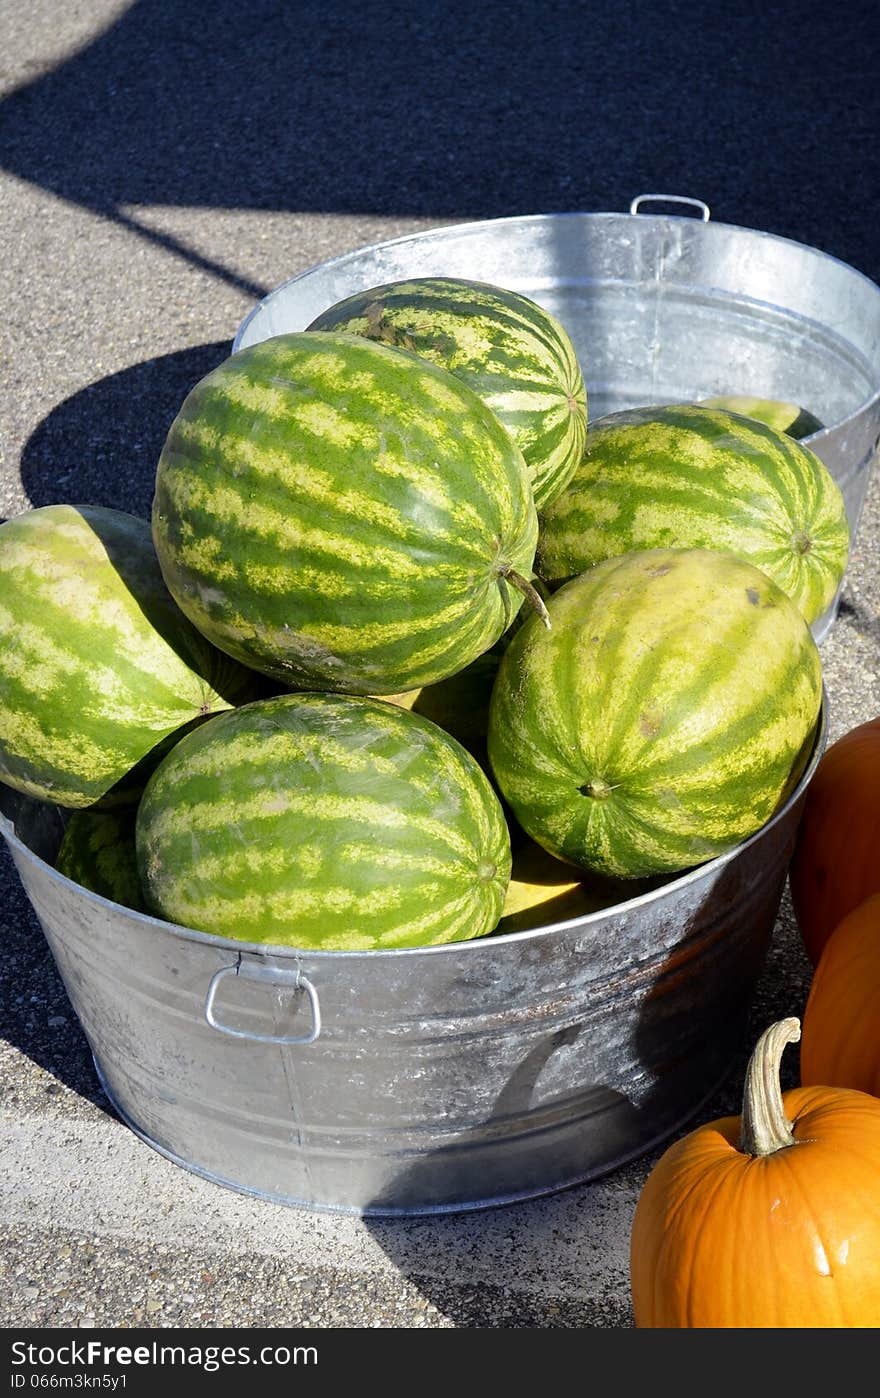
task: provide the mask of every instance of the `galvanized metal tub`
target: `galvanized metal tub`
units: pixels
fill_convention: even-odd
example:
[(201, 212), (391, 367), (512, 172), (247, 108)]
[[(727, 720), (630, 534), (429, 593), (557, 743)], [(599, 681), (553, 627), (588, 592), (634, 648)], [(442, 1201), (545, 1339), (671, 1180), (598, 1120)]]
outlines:
[[(844, 495), (852, 536), (856, 533), (880, 434), (880, 288), (857, 270), (816, 249), (768, 233), (712, 222), (704, 202), (676, 196), (642, 195), (633, 200), (630, 213), (575, 213), (514, 217), (443, 227), (358, 249), (307, 270), (276, 288), (252, 310), (234, 337), (234, 352), (278, 333), (305, 329), (321, 311), (354, 292), (401, 278), (431, 275), (459, 276), (501, 285), (525, 294), (554, 314), (571, 334), (587, 383), (590, 419), (631, 406), (684, 401), (730, 393), (793, 401), (813, 412), (827, 427), (804, 440), (827, 465)], [(638, 212), (658, 200), (697, 206), (703, 218)], [(839, 596), (812, 628), (817, 641), (827, 632), (837, 613)]]
[(420, 950), (310, 953), (245, 944), (161, 922), (93, 895), (52, 868), (63, 824), (60, 811), (0, 787), (0, 826), (92, 1051), (103, 1085), (121, 1116), (144, 1140), (171, 1159), (214, 1181), (282, 1203), (371, 1214), (414, 1214), (478, 1208), (550, 1192), (601, 1174), (669, 1135), (700, 1108), (740, 1050), (747, 1011), (777, 914), (805, 790), (827, 739), (824, 715), (810, 766), (792, 796), (767, 825), (731, 852), (623, 905), (538, 930)]

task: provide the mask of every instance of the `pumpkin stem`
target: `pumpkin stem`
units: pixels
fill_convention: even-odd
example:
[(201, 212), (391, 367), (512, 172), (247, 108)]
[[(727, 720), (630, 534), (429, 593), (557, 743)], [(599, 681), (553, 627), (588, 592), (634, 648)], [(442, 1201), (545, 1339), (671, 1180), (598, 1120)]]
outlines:
[(795, 1143), (784, 1108), (780, 1080), (780, 1069), (782, 1054), (787, 1044), (800, 1040), (800, 1022), (795, 1016), (772, 1024), (759, 1038), (747, 1068), (744, 1092), (739, 1149), (747, 1155), (765, 1156)]
[(513, 586), (522, 593), (526, 600), (537, 614), (547, 629), (551, 629), (551, 622), (549, 613), (542, 597), (535, 587), (524, 577), (509, 566), (505, 565), (499, 569), (499, 575), (505, 578)]

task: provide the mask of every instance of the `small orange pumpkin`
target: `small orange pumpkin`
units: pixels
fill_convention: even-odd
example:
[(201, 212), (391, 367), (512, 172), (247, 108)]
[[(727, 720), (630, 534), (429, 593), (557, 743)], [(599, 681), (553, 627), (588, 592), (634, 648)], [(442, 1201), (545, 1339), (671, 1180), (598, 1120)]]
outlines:
[(801, 1055), (801, 1080), (803, 1084), (823, 1084), (857, 1089), (880, 1097), (880, 895), (872, 896), (847, 915), (830, 936), (813, 976), (803, 1020)]
[(792, 1017), (771, 1026), (759, 1039), (747, 1071), (742, 1117), (722, 1118), (695, 1130), (667, 1150), (649, 1176), (638, 1200), (631, 1235), (631, 1288), (636, 1326), (647, 1328), (874, 1328), (880, 1319), (880, 1100), (857, 1091), (822, 1087), (796, 1088), (782, 1095), (778, 1070), (784, 1046), (800, 1037), (799, 1021)]
[(845, 916), (869, 896), (880, 891), (880, 717), (852, 729), (826, 749), (808, 788), (790, 870), (790, 886), (795, 913), (808, 955), (815, 966), (832, 931)]

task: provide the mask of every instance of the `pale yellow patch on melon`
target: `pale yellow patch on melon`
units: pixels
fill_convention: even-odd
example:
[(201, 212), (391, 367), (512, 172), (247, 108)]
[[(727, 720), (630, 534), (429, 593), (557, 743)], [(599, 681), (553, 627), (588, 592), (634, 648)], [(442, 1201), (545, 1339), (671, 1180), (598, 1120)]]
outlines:
[[(462, 415), (465, 406), (463, 402), (464, 395), (456, 380), (447, 381), (443, 375), (421, 374), (418, 377), (418, 386), (428, 399), (438, 407), (452, 414)], [(444, 423), (442, 427), (447, 428), (448, 424)]]
[[(413, 874), (431, 875), (451, 880), (462, 865), (447, 858), (431, 857), (426, 853), (417, 855), (412, 848), (397, 848), (366, 841), (350, 841), (338, 850), (338, 858), (346, 863), (361, 863), (392, 872), (402, 870), (409, 876)], [(298, 854), (297, 861), (301, 862)]]
[[(374, 493), (364, 493), (344, 484), (335, 473), (315, 467), (301, 454), (227, 434), (224, 448), (226, 456), (238, 461), (262, 477), (277, 480), (290, 492), (292, 501), (303, 494), (312, 506), (325, 505), (330, 512), (348, 514), (357, 527), (367, 526), (409, 542), (415, 533), (413, 522)], [(474, 507), (451, 494), (438, 461), (429, 466), (388, 452), (386, 434), (373, 434), (369, 446), (374, 446), (377, 454), (372, 464), (377, 473), (410, 482), (422, 501), (451, 517), (439, 524), (444, 534), (450, 531), (451, 522), (467, 527), (461, 538), (466, 542), (473, 534), (480, 541), (491, 527)], [(203, 428), (200, 423), (183, 424), (180, 434), (185, 441), (202, 451)], [(239, 510), (250, 523), (258, 524), (254, 502), (237, 495)], [(277, 534), (287, 524), (289, 534), (295, 526), (289, 513), (275, 510), (273, 533)], [(206, 512), (212, 508), (211, 503), (221, 485), (207, 482), (202, 497)], [(351, 447), (364, 447), (363, 433), (357, 431)], [(175, 477), (169, 489), (177, 499), (181, 487)], [(345, 539), (345, 558), (350, 559), (349, 540)], [(434, 521), (426, 521), (432, 532), (438, 527)]]
[(241, 375), (231, 375), (225, 380), (223, 392), (224, 399), (238, 409), (269, 419), (273, 418), (280, 419), (288, 416), (291, 409), (291, 389), (280, 387), (267, 380), (256, 382)]
[(0, 639), (3, 643), (2, 670), (13, 678), (23, 681), (32, 694), (44, 697), (53, 696), (64, 688), (65, 677), (73, 675), (81, 669), (82, 658), (73, 652), (61, 649), (39, 627), (21, 622), (10, 610), (0, 604)]
[(521, 387), (484, 395), (484, 400), (496, 414), (512, 414), (519, 413), (540, 414), (544, 419), (543, 427), (547, 428), (564, 416), (569, 417), (568, 399), (558, 390), (528, 389)]
[[(317, 338), (314, 351), (304, 353), (301, 340), (295, 346), (282, 346), (276, 340), (267, 354), (271, 365), (286, 366), (291, 370), (291, 381), (323, 386), (334, 390), (340, 390), (351, 382), (352, 374), (349, 368), (349, 357), (324, 344), (319, 348)], [(368, 386), (372, 385), (373, 375), (367, 371), (363, 371)]]
[[(478, 321), (432, 307), (426, 308), (416, 300), (404, 305), (396, 300), (388, 305), (380, 298), (372, 304), (381, 310), (380, 327), (392, 326), (398, 337), (408, 335), (416, 345), (419, 357), (453, 371), (471, 362), (485, 363), (492, 346), (490, 338)], [(345, 330), (374, 338), (375, 321), (366, 315), (346, 321)], [(407, 287), (396, 287), (396, 296), (405, 296)], [(414, 294), (421, 294), (421, 288), (413, 288)], [(407, 347), (401, 337), (398, 342)]]
[[(472, 596), (465, 594), (447, 606), (420, 618), (411, 615), (401, 620), (368, 624), (358, 619), (351, 625), (327, 623), (311, 623), (300, 628), (300, 634), (316, 638), (321, 644), (334, 651), (349, 646), (354, 629), (358, 635), (359, 649), (366, 651), (377, 649), (408, 638), (415, 640), (421, 633), (439, 628), (445, 631), (470, 611), (474, 604)], [(442, 654), (450, 644), (447, 633), (433, 646), (419, 653), (423, 659), (434, 654)]]
[[(117, 752), (104, 749), (79, 732), (54, 735), (33, 715), (21, 711), (15, 712), (0, 708), (0, 745), (21, 759), (34, 758), (38, 763), (53, 767), (74, 777), (82, 777), (90, 783), (116, 773), (119, 757)], [(28, 788), (33, 794), (42, 795), (42, 788), (36, 784), (29, 784)]]
[(377, 434), (366, 424), (360, 422), (356, 425), (342, 412), (327, 402), (317, 400), (306, 401), (296, 405), (287, 415), (288, 419), (311, 434), (339, 448), (344, 449), (376, 442)]
[(234, 581), (240, 577), (240, 568), (230, 558), (222, 540), (215, 537), (200, 534), (184, 520), (182, 528), (178, 552), (178, 559), (195, 572), (210, 576), (214, 585)]
[(325, 868), (329, 852), (325, 846), (318, 842), (298, 844), (296, 855), (296, 863), (306, 877), (312, 878), (320, 875)]
[[(301, 935), (306, 945), (330, 947), (341, 950), (366, 950), (376, 947), (390, 948), (416, 941), (426, 944), (451, 940), (465, 927), (472, 914), (467, 897), (434, 908), (417, 919), (408, 920), (378, 936), (368, 928), (371, 915), (386, 920), (388, 909), (387, 892), (383, 903), (381, 890), (371, 900), (353, 896), (349, 890), (328, 890), (306, 901), (301, 891), (279, 892), (266, 901), (266, 912), (280, 926), (288, 925), (294, 936)], [(329, 932), (324, 921), (328, 910), (333, 914), (346, 917), (346, 929), (334, 928)], [(429, 904), (443, 897), (445, 890), (426, 885), (425, 897)]]
[[(604, 494), (590, 487), (585, 487), (587, 494), (586, 507), (582, 489), (573, 489), (570, 485), (566, 492), (555, 500), (547, 514), (547, 518), (552, 520), (553, 536), (550, 542), (552, 554), (556, 556), (573, 543), (577, 544), (582, 538), (590, 540), (590, 552), (599, 547), (602, 539), (602, 553), (607, 547), (604, 534), (596, 533), (596, 527), (615, 522), (621, 514), (622, 504), (611, 494)], [(584, 528), (582, 523), (585, 512), (590, 524)], [(571, 521), (567, 532), (562, 526)]]
[[(242, 893), (235, 901), (234, 912), (238, 926), (229, 927), (231, 910), (228, 901), (218, 896), (207, 896), (201, 888), (193, 888), (191, 893), (184, 883), (179, 883), (170, 895), (164, 894), (162, 909), (165, 916), (182, 925), (209, 932), (232, 937), (239, 937), (243, 940), (264, 940), (248, 933), (247, 929), (265, 926), (271, 928), (271, 911), (264, 896), (255, 892)], [(149, 874), (146, 881), (150, 886)], [(271, 935), (266, 940), (273, 941)]]

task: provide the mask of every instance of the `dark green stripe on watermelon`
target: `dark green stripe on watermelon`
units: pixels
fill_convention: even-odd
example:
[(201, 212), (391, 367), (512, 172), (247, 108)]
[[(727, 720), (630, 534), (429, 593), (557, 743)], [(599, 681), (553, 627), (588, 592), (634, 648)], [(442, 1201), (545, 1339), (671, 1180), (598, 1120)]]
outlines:
[(298, 694), (257, 702), (211, 721), (182, 740), (151, 778), (140, 805), (137, 826), (138, 859), (146, 895), (159, 916), (208, 932), (252, 942), (336, 950), (397, 949), (479, 937), (492, 931), (500, 915), (510, 872), (510, 842), (498, 797), (474, 760), (454, 739), (426, 720), (382, 701), (336, 695)]
[(301, 333), (275, 337), (232, 356), (192, 389), (170, 431), (158, 465), (153, 520), (156, 547), (168, 586), (186, 615), (220, 648), (293, 688), (388, 694), (435, 682), (470, 662), (497, 641), (523, 600), (510, 577), (531, 574), (538, 524), (522, 455), (495, 417), (471, 391), (446, 371), (402, 351), (342, 334)]
[(497, 286), (461, 279), (435, 277), (406, 280), (371, 288), (346, 298), (318, 315), (308, 329), (343, 331), (409, 351), (452, 372), (490, 407), (524, 453), (537, 508), (542, 510), (561, 492), (574, 470), (583, 447), (587, 421), (586, 393), (578, 358), (568, 333), (555, 317), (526, 296)]

